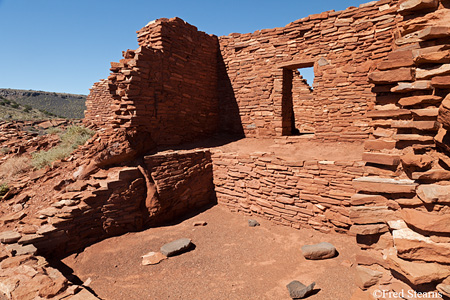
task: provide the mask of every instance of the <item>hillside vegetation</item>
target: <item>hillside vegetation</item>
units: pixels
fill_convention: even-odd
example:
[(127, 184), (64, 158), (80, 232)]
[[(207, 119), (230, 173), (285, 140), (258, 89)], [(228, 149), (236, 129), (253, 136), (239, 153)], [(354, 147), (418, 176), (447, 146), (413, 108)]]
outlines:
[[(39, 111), (45, 115), (44, 118), (49, 118), (49, 116), (55, 116), (67, 118), (83, 118), (84, 114), (86, 97), (85, 95), (80, 95), (40, 91), (9, 89), (0, 89), (0, 102), (4, 102), (5, 99), (11, 101), (15, 107), (8, 105), (2, 105), (3, 109), (7, 106), (16, 110), (20, 109), (17, 105), (21, 106), (21, 110), (22, 112), (27, 107), (31, 108), (31, 110)], [(34, 119), (33, 114), (24, 119)], [(2, 113), (0, 110), (0, 118), (2, 118)], [(18, 114), (17, 110), (12, 112)]]

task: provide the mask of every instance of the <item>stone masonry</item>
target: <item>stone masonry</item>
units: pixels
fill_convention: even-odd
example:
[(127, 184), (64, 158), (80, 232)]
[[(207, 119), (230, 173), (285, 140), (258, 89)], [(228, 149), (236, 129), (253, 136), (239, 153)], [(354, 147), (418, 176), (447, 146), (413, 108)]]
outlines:
[[(357, 255), (358, 291), (352, 299), (376, 299), (376, 290), (400, 292), (412, 290), (444, 297), (450, 297), (450, 157), (450, 3), (446, 0), (379, 0), (337, 12), (329, 11), (292, 22), (284, 27), (218, 37), (206, 34), (179, 18), (154, 20), (137, 32), (139, 49), (124, 51), (121, 61), (111, 63), (111, 75), (93, 86), (87, 99), (85, 124), (97, 130), (97, 134), (69, 158), (43, 170), (24, 175), (18, 180), (5, 199), (10, 207), (26, 204), (23, 209), (0, 216), (5, 231), (0, 233), (0, 290), (10, 299), (96, 299), (87, 289), (68, 282), (60, 272), (48, 265), (46, 259), (60, 257), (111, 236), (163, 224), (195, 209), (215, 202), (236, 212), (264, 217), (278, 224), (354, 235), (362, 251)], [(307, 141), (335, 146), (364, 145), (364, 150), (353, 154), (353, 159), (314, 158), (281, 157), (269, 148), (249, 153), (219, 149), (204, 138), (233, 134), (234, 139), (246, 138), (253, 141), (269, 140), (279, 149)], [(315, 80), (310, 87), (302, 77), (302, 68), (314, 67)]]

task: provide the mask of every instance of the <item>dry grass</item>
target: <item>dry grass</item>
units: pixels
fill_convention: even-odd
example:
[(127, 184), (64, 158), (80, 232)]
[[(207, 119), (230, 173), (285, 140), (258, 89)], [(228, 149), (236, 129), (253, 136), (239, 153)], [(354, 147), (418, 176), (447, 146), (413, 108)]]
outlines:
[(16, 156), (8, 159), (2, 164), (0, 166), (0, 183), (1, 183), (5, 184), (13, 179), (19, 175), (24, 173), (30, 170), (31, 166), (30, 165), (30, 160), (28, 157), (22, 156)]
[(32, 161), (31, 163), (34, 168), (39, 169), (47, 165), (51, 165), (55, 161), (60, 160), (66, 157), (76, 149), (79, 145), (83, 145), (86, 141), (94, 135), (94, 131), (93, 131), (82, 126), (70, 126), (65, 132), (60, 134), (61, 142), (59, 145), (47, 151), (41, 151), (32, 155)]

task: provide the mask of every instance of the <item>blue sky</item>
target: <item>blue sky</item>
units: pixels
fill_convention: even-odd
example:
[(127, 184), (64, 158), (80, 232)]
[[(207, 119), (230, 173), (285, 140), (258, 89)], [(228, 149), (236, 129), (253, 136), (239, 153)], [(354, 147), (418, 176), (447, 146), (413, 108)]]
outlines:
[(88, 94), (93, 83), (109, 75), (109, 62), (119, 60), (123, 50), (137, 48), (136, 32), (150, 21), (162, 17), (170, 18), (177, 16), (196, 26), (202, 31), (220, 36), (235, 32), (244, 33), (266, 28), (282, 27), (291, 22), (309, 15), (329, 10), (342, 10), (350, 6), (358, 6), (368, 0), (320, 0), (306, 1), (296, 0), (260, 1), (230, 0), (226, 1), (202, 0), (195, 1), (165, 0), (154, 1), (148, 0), (79, 0), (75, 1), (65, 0), (0, 0), (0, 88), (28, 89), (81, 94)]

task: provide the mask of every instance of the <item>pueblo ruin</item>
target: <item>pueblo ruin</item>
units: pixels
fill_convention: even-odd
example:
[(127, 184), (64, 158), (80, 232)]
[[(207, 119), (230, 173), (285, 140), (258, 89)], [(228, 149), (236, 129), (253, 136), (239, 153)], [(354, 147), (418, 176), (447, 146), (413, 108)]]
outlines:
[[(123, 51), (123, 60), (111, 63), (111, 76), (94, 84), (87, 99), (84, 125), (96, 130), (95, 136), (65, 159), (46, 168), (29, 173), (17, 180), (2, 202), (0, 258), (0, 291), (9, 299), (98, 299), (87, 287), (70, 282), (57, 267), (48, 263), (49, 258), (61, 258), (110, 237), (165, 224), (199, 208), (214, 203), (231, 211), (268, 220), (273, 224), (353, 236), (360, 250), (353, 263), (357, 269), (355, 299), (386, 299), (402, 294), (406, 300), (412, 291), (443, 298), (450, 296), (450, 41), (450, 2), (446, 0), (380, 0), (339, 11), (328, 11), (294, 21), (284, 27), (219, 37), (202, 32), (179, 18), (154, 20), (137, 32), (139, 49)], [(302, 76), (302, 68), (314, 67), (314, 82), (311, 87)], [(18, 212), (11, 209), (17, 204), (25, 204)]]

